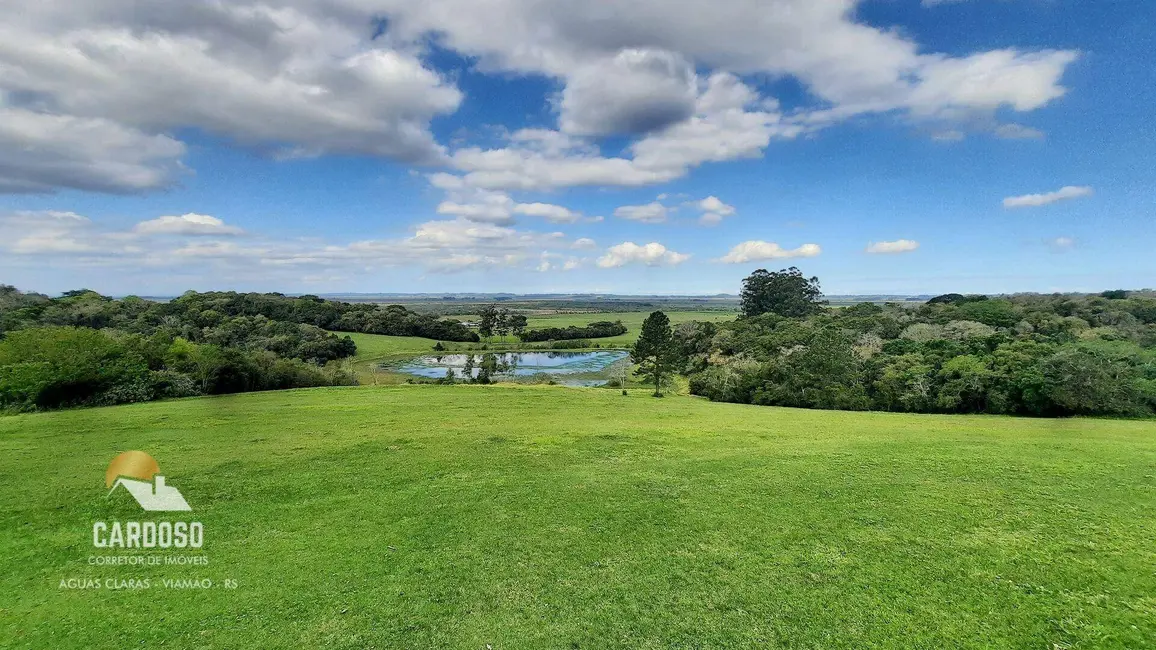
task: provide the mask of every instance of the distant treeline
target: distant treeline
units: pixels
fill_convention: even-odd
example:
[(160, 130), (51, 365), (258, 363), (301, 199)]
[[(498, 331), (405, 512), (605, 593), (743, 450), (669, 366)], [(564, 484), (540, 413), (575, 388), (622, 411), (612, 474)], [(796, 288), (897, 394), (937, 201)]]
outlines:
[(559, 341), (565, 340), (603, 338), (621, 335), (627, 332), (627, 327), (620, 322), (598, 321), (584, 327), (572, 326), (561, 328), (548, 328), (533, 330), (529, 330), (519, 334), (519, 338), (525, 342)]
[(354, 355), (357, 348), (351, 339), (325, 330), (354, 331), (429, 337), (458, 341), (478, 341), (477, 336), (459, 323), (419, 315), (397, 306), (384, 307), (329, 302), (313, 296), (291, 298), (279, 294), (189, 293), (166, 303), (131, 297), (117, 300), (83, 289), (52, 298), (0, 285), (0, 410), (26, 410), (145, 401), (158, 398), (356, 383), (351, 375), (326, 363)]
[(1100, 295), (1019, 295), (1003, 298), (948, 293), (921, 305), (894, 303), (879, 305), (867, 303), (838, 309), (824, 307), (816, 279), (806, 281), (792, 272), (754, 277), (744, 295), (744, 316), (730, 323), (684, 323), (674, 328), (673, 337), (682, 371), (690, 377), (690, 390), (711, 400), (811, 408), (939, 413), (980, 413), (1055, 416), (1086, 415), (1149, 416), (1156, 412), (1156, 299), (1113, 290)]
[(440, 319), (436, 316), (416, 313), (400, 305), (381, 306), (367, 303), (353, 303), (330, 301), (311, 295), (289, 297), (276, 293), (265, 294), (253, 293), (217, 292), (203, 293), (189, 292), (167, 304), (176, 304), (181, 311), (210, 311), (231, 316), (261, 316), (274, 320), (313, 325), (324, 329), (343, 332), (357, 332), (398, 336), (411, 336), (458, 342), (477, 342), (480, 337), (458, 321)]

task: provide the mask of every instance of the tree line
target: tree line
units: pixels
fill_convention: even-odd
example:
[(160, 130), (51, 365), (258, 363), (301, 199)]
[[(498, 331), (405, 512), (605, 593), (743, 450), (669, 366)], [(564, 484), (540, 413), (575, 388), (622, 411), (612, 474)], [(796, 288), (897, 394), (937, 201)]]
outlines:
[(279, 294), (220, 292), (205, 293), (189, 292), (169, 302), (151, 301), (132, 296), (117, 300), (86, 290), (69, 291), (55, 299), (0, 284), (0, 410), (28, 410), (145, 401), (162, 398), (356, 383), (353, 376), (330, 363), (356, 354), (354, 341), (327, 330), (428, 337), (456, 341), (478, 341), (478, 336), (460, 323), (417, 314), (402, 307), (327, 301), (315, 296), (289, 297)]
[(655, 371), (688, 375), (691, 393), (719, 401), (811, 408), (932, 413), (987, 413), (1054, 417), (1078, 415), (1149, 416), (1156, 412), (1156, 298), (1115, 289), (1099, 295), (1017, 295), (998, 297), (946, 293), (925, 303), (860, 304), (845, 308), (830, 308), (823, 302), (819, 282), (792, 268), (777, 272), (758, 270), (743, 282), (742, 316), (730, 323), (687, 322), (648, 336), (649, 317), (635, 351), (647, 380), (655, 381)]
[(512, 333), (524, 342), (571, 341), (618, 336), (627, 332), (627, 328), (620, 321), (614, 322), (602, 321), (591, 323), (583, 327), (576, 326), (543, 328), (534, 330), (527, 330), (528, 320), (526, 316), (496, 305), (488, 305), (479, 312), (478, 333), (487, 338), (496, 335), (504, 337)]
[(575, 340), (612, 337), (624, 334), (628, 331), (626, 326), (620, 322), (598, 321), (581, 327), (577, 326), (571, 326), (560, 328), (555, 327), (526, 331), (520, 335), (520, 339), (525, 342), (538, 342), (554, 340)]

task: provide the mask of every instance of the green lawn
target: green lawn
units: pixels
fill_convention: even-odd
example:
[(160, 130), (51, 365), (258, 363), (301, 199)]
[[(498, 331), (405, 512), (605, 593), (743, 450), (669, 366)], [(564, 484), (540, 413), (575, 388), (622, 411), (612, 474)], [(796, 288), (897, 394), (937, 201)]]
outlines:
[[(0, 418), (0, 647), (9, 648), (824, 648), (1138, 648), (1156, 645), (1156, 423), (817, 412), (710, 403), (692, 398), (551, 387), (400, 386), (318, 389), (219, 397)], [(208, 567), (100, 567), (89, 565), (93, 520), (153, 519), (120, 494), (106, 498), (104, 468), (117, 453), (131, 449), (149, 451), (194, 508), (193, 516), (204, 524)], [(209, 590), (72, 590), (58, 588), (61, 578), (208, 577), (216, 584)]]
[(376, 360), (400, 355), (429, 353), (437, 341), (419, 337), (386, 336), (384, 335), (357, 333), (335, 332), (338, 336), (350, 336), (357, 346), (356, 361)]

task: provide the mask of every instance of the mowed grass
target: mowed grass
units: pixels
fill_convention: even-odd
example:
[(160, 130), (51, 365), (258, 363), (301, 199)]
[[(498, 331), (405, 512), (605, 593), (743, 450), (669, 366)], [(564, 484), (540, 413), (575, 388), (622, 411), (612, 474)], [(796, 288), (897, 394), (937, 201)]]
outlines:
[[(319, 389), (217, 397), (0, 418), (0, 648), (904, 648), (1141, 648), (1156, 644), (1156, 423), (1135, 421), (1049, 420), (824, 412), (715, 404), (691, 398), (551, 387), (402, 386)], [(191, 518), (204, 522), (208, 567), (90, 567), (92, 521)], [(194, 508), (192, 515), (151, 517), (123, 498), (107, 498), (103, 480), (108, 460), (129, 448), (149, 451)], [(208, 577), (215, 583), (208, 591), (59, 589), (61, 578)], [(238, 580), (237, 590), (222, 589), (224, 579)]]
[(432, 348), (438, 341), (419, 337), (406, 337), (359, 333), (334, 332), (339, 336), (348, 336), (355, 342), (357, 349), (355, 361), (377, 360), (400, 355), (406, 355), (432, 353)]

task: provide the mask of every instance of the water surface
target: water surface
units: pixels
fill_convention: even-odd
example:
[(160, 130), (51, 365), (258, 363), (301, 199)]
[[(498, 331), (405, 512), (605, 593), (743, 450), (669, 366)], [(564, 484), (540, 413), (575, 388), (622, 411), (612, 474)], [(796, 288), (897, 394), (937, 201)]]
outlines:
[[(492, 353), (501, 369), (494, 375), (495, 379), (508, 379), (527, 378), (544, 375), (566, 385), (595, 386), (605, 384), (610, 377), (614, 365), (626, 359), (629, 353), (619, 350), (601, 350), (597, 351), (564, 351), (498, 352)], [(472, 366), (472, 376), (477, 377), (485, 353), (467, 354), (450, 354), (425, 356), (405, 361), (396, 369), (400, 372), (421, 377), (437, 379), (445, 377), (447, 370), (452, 369), (457, 377), (464, 377), (467, 364)], [(468, 364), (468, 360), (472, 355), (473, 363)]]

